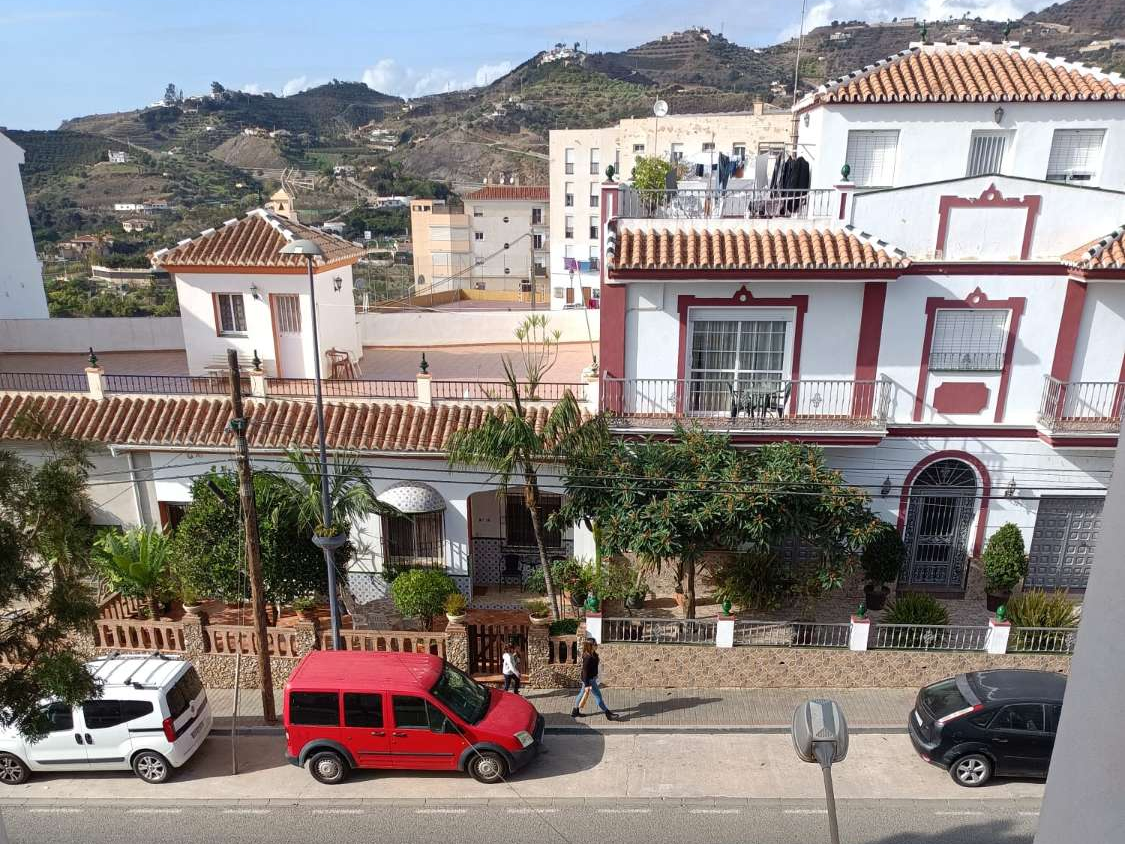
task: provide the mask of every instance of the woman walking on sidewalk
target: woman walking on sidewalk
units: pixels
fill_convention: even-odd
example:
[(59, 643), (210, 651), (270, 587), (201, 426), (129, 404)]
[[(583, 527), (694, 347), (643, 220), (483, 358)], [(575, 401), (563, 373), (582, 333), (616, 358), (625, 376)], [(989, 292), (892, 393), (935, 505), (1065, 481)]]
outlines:
[(520, 658), (515, 641), (510, 639), (502, 656), (502, 664), (503, 686), (504, 691), (513, 691), (516, 695), (520, 694), (521, 677)]
[(600, 659), (597, 653), (597, 642), (592, 638), (588, 638), (584, 641), (581, 673), (582, 687), (571, 714), (573, 718), (581, 716), (581, 709), (592, 692), (596, 703), (610, 722), (620, 718), (606, 706), (598, 682)]

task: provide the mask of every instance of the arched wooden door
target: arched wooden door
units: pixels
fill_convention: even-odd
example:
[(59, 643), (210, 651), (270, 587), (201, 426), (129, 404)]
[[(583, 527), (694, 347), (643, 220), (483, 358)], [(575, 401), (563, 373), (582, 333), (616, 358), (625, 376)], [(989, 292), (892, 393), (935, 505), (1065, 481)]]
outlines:
[(967, 568), (969, 531), (976, 510), (977, 478), (971, 467), (960, 460), (948, 459), (938, 461), (925, 468), (918, 476), (911, 488), (904, 534), (904, 541), (907, 551), (907, 565), (899, 581), (904, 584), (962, 589)]

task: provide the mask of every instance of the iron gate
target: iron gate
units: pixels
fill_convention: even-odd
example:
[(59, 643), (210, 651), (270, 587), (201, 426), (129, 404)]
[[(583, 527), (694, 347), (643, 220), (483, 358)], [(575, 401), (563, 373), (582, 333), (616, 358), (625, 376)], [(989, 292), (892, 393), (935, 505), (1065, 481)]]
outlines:
[(1029, 551), (1028, 575), (1025, 582), (1029, 586), (1040, 588), (1082, 589), (1086, 587), (1100, 529), (1100, 520), (1104, 499), (1100, 498), (1045, 497), (1040, 499), (1033, 536)]
[(907, 565), (901, 580), (910, 585), (925, 585), (959, 589), (963, 586), (968, 552), (968, 534), (975, 510), (976, 490), (976, 476), (968, 465), (957, 460), (942, 460), (924, 468), (911, 488), (904, 537), (907, 553)]

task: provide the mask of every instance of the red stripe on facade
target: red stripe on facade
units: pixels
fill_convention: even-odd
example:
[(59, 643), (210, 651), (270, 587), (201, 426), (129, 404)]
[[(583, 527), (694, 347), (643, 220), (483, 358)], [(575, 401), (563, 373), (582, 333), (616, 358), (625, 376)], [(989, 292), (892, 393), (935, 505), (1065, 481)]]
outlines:
[[(864, 287), (855, 370), (855, 381), (872, 381), (876, 379), (887, 288), (886, 282), (875, 281), (866, 283)], [(861, 391), (857, 389), (853, 391), (853, 415), (862, 419), (870, 414), (874, 398), (874, 392)]]
[(1083, 282), (1073, 278), (1068, 278), (1051, 371), (1051, 376), (1064, 383), (1070, 380), (1077, 341), (1088, 286)]

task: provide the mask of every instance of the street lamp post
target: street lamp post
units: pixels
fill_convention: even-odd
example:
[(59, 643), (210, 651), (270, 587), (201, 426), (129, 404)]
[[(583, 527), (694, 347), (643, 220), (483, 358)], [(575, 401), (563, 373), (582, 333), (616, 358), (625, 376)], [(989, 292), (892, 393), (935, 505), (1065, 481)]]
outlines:
[[(288, 243), (279, 251), (284, 255), (299, 255), (305, 258), (308, 273), (314, 361), (314, 383), (320, 470), (320, 483), (322, 514), (322, 526), (326, 529), (333, 527), (330, 499), (323, 402), (315, 288), (313, 267), (316, 257), (323, 257), (323, 251), (313, 242), (302, 238)], [(340, 640), (340, 627), (338, 607), (336, 574), (333, 543), (317, 540), (316, 544), (323, 550), (327, 572), (328, 598), (330, 613), (331, 637), (333, 649), (338, 649)]]

